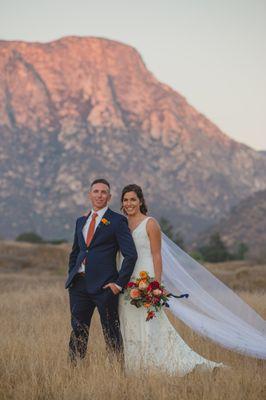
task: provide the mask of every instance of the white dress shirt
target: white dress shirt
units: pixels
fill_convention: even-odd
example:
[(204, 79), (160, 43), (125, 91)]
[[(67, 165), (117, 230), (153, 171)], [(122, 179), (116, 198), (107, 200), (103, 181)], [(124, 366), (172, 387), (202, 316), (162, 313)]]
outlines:
[[(91, 210), (91, 213), (86, 222), (84, 226), (82, 231), (85, 242), (86, 242), (87, 235), (88, 231), (92, 218), (93, 213), (97, 212), (98, 215), (97, 216), (95, 220), (95, 228), (94, 233), (101, 221), (104, 215), (108, 208), (108, 206), (105, 207), (97, 211)], [(85, 265), (86, 264), (82, 263), (78, 271), (79, 272), (85, 272)]]

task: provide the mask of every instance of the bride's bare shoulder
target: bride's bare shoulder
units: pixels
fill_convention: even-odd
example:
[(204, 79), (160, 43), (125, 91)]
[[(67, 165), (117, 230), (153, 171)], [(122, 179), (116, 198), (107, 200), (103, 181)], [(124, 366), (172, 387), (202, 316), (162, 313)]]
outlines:
[(147, 233), (154, 233), (161, 232), (161, 229), (159, 224), (157, 220), (153, 217), (149, 217), (146, 225)]

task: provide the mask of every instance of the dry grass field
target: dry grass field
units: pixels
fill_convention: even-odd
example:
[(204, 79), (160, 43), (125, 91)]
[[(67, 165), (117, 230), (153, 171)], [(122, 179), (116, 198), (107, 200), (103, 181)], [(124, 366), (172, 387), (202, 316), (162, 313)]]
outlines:
[[(95, 314), (91, 331), (88, 355), (74, 370), (69, 366), (67, 360), (67, 350), (70, 328), (67, 291), (64, 290), (64, 268), (67, 257), (68, 246), (31, 245), (8, 242), (0, 242), (0, 257), (1, 351), (0, 372), (1, 378), (0, 399), (31, 400), (83, 400), (114, 399), (187, 400), (246, 399), (257, 400), (266, 398), (265, 376), (266, 368), (265, 362), (243, 356), (227, 351), (195, 334), (179, 321), (170, 317), (180, 334), (193, 349), (206, 357), (229, 365), (232, 368), (219, 370), (214, 373), (195, 371), (184, 377), (161, 375), (154, 373), (125, 376), (114, 362), (110, 363), (107, 358), (97, 313)], [(266, 273), (266, 266), (235, 262), (206, 266), (233, 288), (266, 319), (266, 295), (265, 291)]]

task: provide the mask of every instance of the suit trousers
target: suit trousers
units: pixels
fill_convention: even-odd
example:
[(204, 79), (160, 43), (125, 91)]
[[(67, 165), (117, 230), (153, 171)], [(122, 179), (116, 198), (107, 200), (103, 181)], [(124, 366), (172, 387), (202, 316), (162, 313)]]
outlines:
[(99, 293), (93, 294), (89, 294), (86, 289), (86, 284), (85, 277), (78, 274), (74, 278), (73, 284), (69, 289), (69, 293), (72, 330), (69, 343), (69, 352), (70, 360), (75, 362), (77, 358), (84, 358), (87, 350), (88, 339), (91, 320), (94, 311), (97, 306), (104, 336), (108, 352), (121, 359), (123, 350), (118, 311), (118, 305), (119, 295), (114, 295), (110, 288), (104, 289)]

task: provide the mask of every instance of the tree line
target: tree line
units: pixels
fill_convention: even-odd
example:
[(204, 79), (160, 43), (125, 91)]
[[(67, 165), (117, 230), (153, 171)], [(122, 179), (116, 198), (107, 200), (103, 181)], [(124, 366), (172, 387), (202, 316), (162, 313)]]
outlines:
[(52, 244), (56, 245), (64, 243), (68, 243), (66, 239), (59, 239), (47, 240), (43, 239), (40, 235), (33, 231), (28, 231), (30, 232), (24, 232), (17, 236), (15, 240), (19, 242), (25, 242), (39, 244)]
[[(236, 244), (236, 250), (233, 252), (229, 251), (226, 245), (223, 241), (219, 233), (220, 232), (214, 232), (209, 238), (208, 244), (199, 247), (193, 251), (189, 252), (192, 257), (198, 261), (207, 262), (213, 262), (213, 263), (226, 261), (233, 260), (241, 260), (245, 259), (248, 251), (248, 247), (246, 243), (242, 242)], [(166, 218), (161, 218), (159, 222), (162, 230), (166, 235), (182, 249), (187, 252), (186, 245), (181, 233), (178, 231), (174, 231), (174, 229), (170, 222)]]
[[(234, 260), (244, 260), (248, 251), (248, 245), (242, 242), (235, 245), (236, 249), (234, 252), (229, 251), (226, 245), (221, 238), (219, 231), (211, 235), (207, 244), (200, 246), (188, 254), (198, 261), (205, 262), (214, 262), (212, 263)], [(187, 251), (184, 239), (180, 231), (175, 231), (173, 225), (166, 218), (162, 217), (159, 221), (162, 231), (175, 243), (183, 250)], [(68, 242), (64, 239), (45, 240), (38, 234), (35, 232), (24, 232), (16, 237), (15, 241), (45, 244), (53, 244), (55, 245)]]

